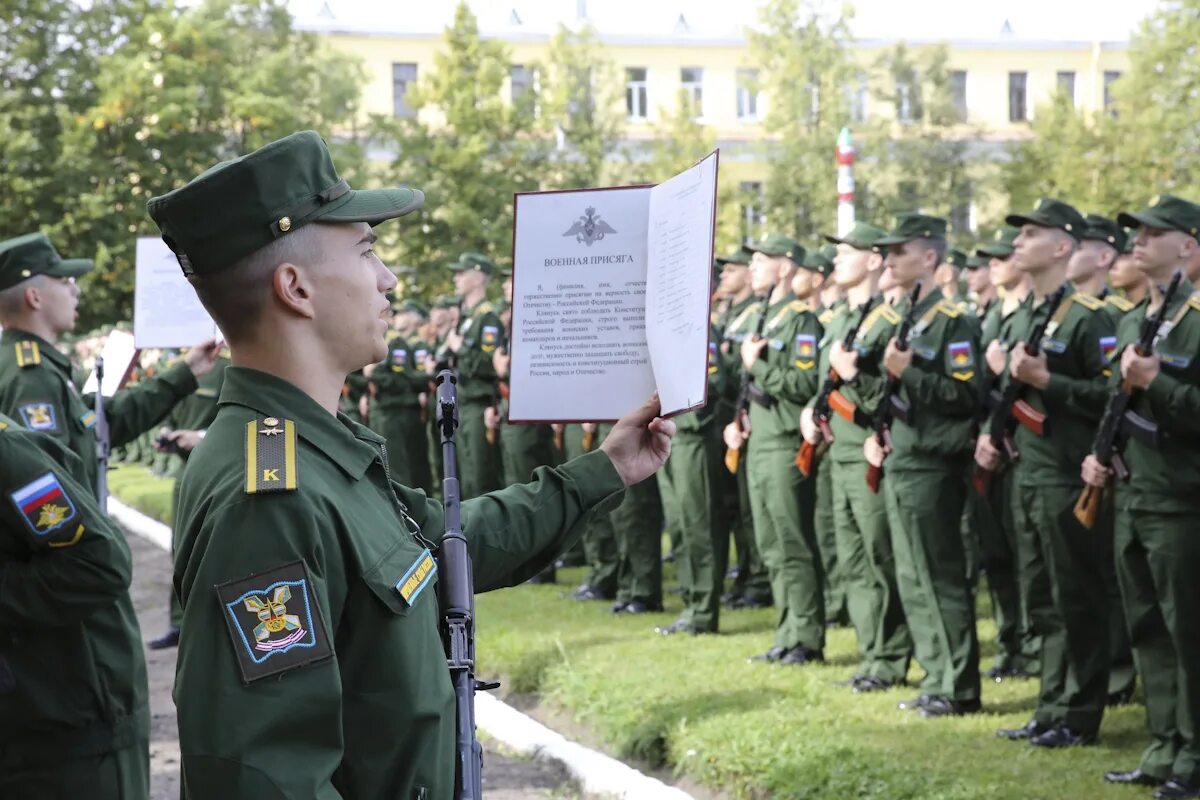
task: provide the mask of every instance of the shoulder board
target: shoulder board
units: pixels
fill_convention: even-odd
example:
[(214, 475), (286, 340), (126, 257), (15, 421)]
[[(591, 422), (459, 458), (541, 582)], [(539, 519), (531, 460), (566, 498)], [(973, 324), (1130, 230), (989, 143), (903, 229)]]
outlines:
[(807, 302), (799, 300), (794, 300), (789, 304), (788, 308), (796, 312), (801, 313), (808, 311), (811, 311), (811, 307)]
[(1114, 295), (1110, 295), (1105, 298), (1105, 303), (1114, 307), (1123, 312), (1129, 312), (1135, 305), (1126, 299), (1126, 298)]
[(0, 422), (0, 432), (2, 432), (8, 428), (9, 427), (8, 423), (1, 421)]
[(245, 438), (245, 494), (251, 494), (293, 491), (298, 488), (295, 422), (270, 416), (260, 420), (256, 418), (246, 423)]
[(837, 313), (834, 309), (826, 309), (818, 318), (822, 325), (826, 325), (836, 317)]
[(1188, 304), (1191, 308), (1196, 310), (1200, 310), (1200, 291), (1192, 295), (1188, 302)]
[(962, 314), (962, 311), (953, 304), (945, 301), (940, 301), (937, 307), (938, 312), (950, 318), (956, 318)]
[(495, 313), (495, 308), (490, 301), (483, 301), (475, 311), (475, 316), (481, 315)]
[(1088, 310), (1095, 311), (1103, 307), (1104, 302), (1090, 295), (1080, 292), (1076, 292), (1069, 297), (1071, 301), (1082, 306)]
[(867, 318), (864, 322), (864, 330), (869, 330), (881, 316), (891, 325), (897, 325), (902, 321), (902, 317), (893, 307), (886, 303), (882, 303), (869, 313)]
[(23, 340), (15, 343), (16, 360), (19, 368), (27, 368), (36, 366), (41, 364), (41, 360), (40, 347), (37, 341), (30, 340)]

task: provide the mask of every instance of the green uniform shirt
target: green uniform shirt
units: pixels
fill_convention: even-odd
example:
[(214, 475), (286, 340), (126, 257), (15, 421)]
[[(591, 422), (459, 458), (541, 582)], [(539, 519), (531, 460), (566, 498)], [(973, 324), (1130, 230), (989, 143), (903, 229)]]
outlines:
[(491, 302), (484, 300), (471, 309), (464, 309), (459, 331), (463, 338), (463, 343), (457, 354), (456, 368), (459, 378), (458, 390), (460, 401), (490, 403), (494, 399), (496, 375), (492, 360), (493, 354), (503, 343), (502, 337), (503, 325)]
[[(96, 453), (94, 402), (92, 396), (82, 397), (71, 379), (71, 365), (68, 358), (51, 344), (32, 334), (8, 328), (0, 336), (0, 411), (33, 430), (52, 435), (81, 458), (72, 477), (95, 490), (98, 472)], [(187, 364), (179, 363), (153, 378), (148, 378), (104, 401), (111, 446), (116, 447), (129, 443), (161, 421), (178, 401), (193, 393), (199, 385)]]
[[(1130, 406), (1131, 410), (1158, 424), (1164, 440), (1158, 449), (1131, 437), (1124, 443), (1123, 454), (1131, 474), (1129, 483), (1117, 483), (1117, 501), (1119, 507), (1164, 512), (1200, 512), (1200, 294), (1189, 297), (1191, 286), (1184, 280), (1167, 310), (1165, 319), (1174, 324), (1163, 326), (1155, 348), (1161, 359), (1160, 372), (1145, 391), (1137, 393)], [(1149, 305), (1148, 299), (1132, 309), (1121, 323), (1118, 336), (1119, 351), (1137, 342), (1141, 325)], [(1114, 367), (1111, 379), (1114, 385), (1119, 381), (1119, 369)], [(1119, 364), (1118, 354), (1112, 363)]]
[(918, 302), (914, 311), (915, 322), (909, 333), (908, 344), (913, 353), (912, 363), (899, 380), (899, 395), (910, 407), (910, 422), (896, 418), (891, 428), (893, 447), (886, 465), (893, 470), (944, 470), (960, 468), (952, 459), (968, 457), (972, 451), (974, 421), (979, 403), (983, 376), (978, 337), (978, 321), (943, 300), (940, 290), (935, 290)]
[[(844, 384), (839, 391), (845, 399), (863, 412), (865, 421), (873, 415), (883, 394), (885, 383), (879, 375), (879, 361), (886, 345), (902, 320), (901, 312), (884, 302), (880, 302), (866, 316), (856, 338), (854, 347), (858, 354), (857, 362), (860, 374), (855, 381)], [(863, 444), (872, 431), (831, 412), (829, 424), (835, 439), (830, 451), (833, 458), (840, 463), (865, 463)], [(822, 373), (828, 375), (828, 350), (847, 338), (859, 315), (849, 307), (837, 322), (837, 333), (833, 336), (827, 335), (828, 345), (822, 345)]]
[(718, 341), (718, 332), (716, 326), (710, 326), (710, 336), (708, 348), (708, 360), (707, 364), (708, 378), (707, 403), (702, 409), (673, 418), (679, 431), (701, 432), (710, 429), (714, 419), (718, 419), (718, 406), (726, 392), (727, 375), (721, 364)]
[(823, 333), (816, 314), (808, 303), (797, 300), (790, 294), (767, 309), (768, 316), (763, 335), (768, 343), (749, 371), (755, 383), (775, 400), (770, 409), (757, 402), (750, 402), (750, 418), (752, 435), (761, 443), (771, 439), (785, 439), (799, 446), (799, 417), (802, 409), (817, 392), (821, 376), (818, 368), (819, 354), (818, 345)]
[[(1040, 437), (1023, 425), (1016, 425), (1014, 440), (1019, 456), (1016, 463), (1018, 484), (1025, 486), (1081, 486), (1080, 465), (1091, 449), (1096, 429), (1106, 403), (1110, 356), (1116, 345), (1112, 318), (1103, 310), (1103, 303), (1088, 295), (1075, 292), (1064, 298), (1055, 316), (1051, 319), (1041, 344), (1051, 376), (1045, 391), (1027, 385), (1020, 395), (1033, 408), (1046, 414), (1045, 435)], [(1014, 341), (1025, 341), (1045, 310), (1030, 301), (1022, 306), (1013, 323), (1012, 333)]]
[(1124, 297), (1110, 293), (1104, 299), (1104, 310), (1113, 319), (1114, 325), (1119, 326), (1123, 317), (1134, 308), (1134, 304)]
[[(389, 341), (387, 357), (377, 365), (370, 379), (376, 390), (372, 403), (383, 409), (419, 409), (419, 395), (427, 389), (429, 377), (424, 371), (423, 359), (428, 350), (416, 341), (410, 342), (398, 334)], [(421, 351), (420, 361), (417, 350)]]
[(124, 537), (95, 504), (93, 489), (72, 478), (81, 471), (78, 458), (54, 438), (23, 429), (9, 417), (0, 416), (0, 721), (0, 770), (20, 772), (23, 766), (61, 766), (72, 759), (109, 752), (149, 740), (148, 686), (140, 634), (128, 590), (132, 572), (132, 556)]
[(762, 302), (752, 294), (744, 300), (733, 304), (729, 311), (728, 320), (721, 334), (722, 342), (728, 342), (728, 352), (719, 352), (721, 372), (729, 377), (724, 386), (724, 396), (731, 406), (736, 403), (744, 370), (740, 354), (740, 344), (755, 331)]
[[(294, 386), (268, 374), (234, 366), (227, 371), (218, 416), (186, 467), (181, 490), (174, 583), (185, 610), (175, 689), (185, 790), (190, 797), (267, 800), (274, 798), (451, 798), (454, 784), (455, 707), (439, 630), (437, 579), (427, 549), (435, 549), (444, 531), (441, 504), (391, 481), (381, 437), (341, 415), (334, 417)], [(606, 454), (596, 451), (557, 468), (539, 468), (533, 481), (463, 503), (463, 527), (470, 546), (477, 592), (517, 584), (533, 576), (576, 540), (594, 511), (611, 511), (624, 496), (623, 485)]]

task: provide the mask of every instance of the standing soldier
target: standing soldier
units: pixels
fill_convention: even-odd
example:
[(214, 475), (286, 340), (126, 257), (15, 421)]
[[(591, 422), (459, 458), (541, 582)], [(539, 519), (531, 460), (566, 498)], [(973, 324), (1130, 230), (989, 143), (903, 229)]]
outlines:
[(1067, 278), (1077, 291), (1105, 301), (1109, 293), (1107, 278), (1109, 272), (1124, 246), (1125, 234), (1123, 228), (1113, 221), (1097, 214), (1090, 214), (1086, 216), (1083, 237), (1068, 263)]
[[(868, 435), (863, 451), (868, 463), (880, 467), (887, 456), (887, 477), (882, 483), (896, 560), (898, 587), (919, 663), (927, 670), (921, 697), (900, 707), (918, 707), (925, 718), (965, 714), (980, 711), (979, 648), (975, 623), (974, 594), (969, 586), (961, 525), (975, 414), (980, 400), (981, 377), (976, 364), (978, 352), (977, 324), (944, 298), (932, 279), (946, 252), (945, 220), (920, 214), (905, 214), (899, 218), (895, 229), (877, 244), (888, 249), (884, 268), (906, 292), (921, 284), (915, 307), (904, 309), (915, 321), (905, 343), (892, 338), (885, 348), (879, 372), (897, 383), (898, 398), (908, 406), (907, 419), (897, 416), (886, 441)], [(894, 400), (884, 396), (881, 405)]]
[(425, 427), (421, 417), (420, 395), (427, 391), (427, 377), (419, 359), (421, 347), (413, 338), (427, 315), (426, 308), (412, 299), (393, 303), (392, 327), (394, 332), (389, 342), (387, 356), (380, 362), (363, 369), (368, 380), (369, 412), (370, 427), (385, 439), (394, 477), (400, 483), (432, 493), (432, 480), (429, 467)]
[[(1054, 315), (1045, 300), (1065, 284), (1068, 264), (1087, 226), (1080, 212), (1060, 201), (1043, 198), (1032, 212), (1009, 215), (1007, 222), (1022, 229), (1015, 242), (1014, 265), (1030, 276), (1034, 298), (1014, 324), (1007, 380), (1022, 383), (1021, 400), (1046, 418), (1042, 430), (1020, 415), (1014, 438), (1016, 451), (1014, 504), (1017, 526), (1021, 577), (1031, 595), (1029, 607), (1034, 630), (1042, 639), (1039, 701), (1033, 719), (1023, 727), (998, 731), (999, 736), (1051, 748), (1088, 744), (1096, 739), (1107, 696), (1109, 647), (1103, 552), (1095, 537), (1076, 520), (1071, 511), (1082, 488), (1078, 467), (1087, 453), (1105, 404), (1108, 358), (1116, 344), (1111, 319), (1103, 310), (1103, 302), (1068, 287)], [(975, 458), (986, 470), (998, 469), (1005, 454), (996, 448), (989, 436), (980, 436)], [(1036, 355), (1029, 349), (1031, 332), (1044, 321), (1047, 326)], [(1041, 569), (1037, 565), (1033, 552), (1040, 553)]]
[(945, 301), (962, 311), (969, 311), (968, 298), (960, 294), (960, 280), (961, 272), (967, 267), (967, 256), (965, 252), (956, 248), (948, 249), (946, 255), (934, 275), (934, 282), (943, 295)]
[[(1165, 312), (1152, 352), (1140, 353), (1135, 349), (1144, 317), (1159, 310), (1163, 301), (1161, 286), (1196, 257), (1200, 232), (1200, 205), (1164, 194), (1139, 213), (1121, 213), (1120, 223), (1137, 228), (1134, 259), (1151, 286), (1150, 302), (1137, 305), (1121, 322), (1118, 339), (1120, 374), (1112, 376), (1113, 385), (1124, 380), (1134, 393), (1130, 409), (1157, 424), (1159, 435), (1155, 444), (1130, 435), (1122, 452), (1131, 479), (1116, 486), (1116, 537), (1117, 569), (1137, 667), (1142, 679), (1147, 721), (1152, 741), (1135, 770), (1107, 772), (1105, 779), (1120, 784), (1162, 785), (1153, 797), (1162, 800), (1200, 797), (1200, 598), (1200, 544), (1195, 523), (1200, 516), (1200, 298), (1185, 278)], [(1082, 476), (1091, 486), (1102, 487), (1112, 481), (1112, 472), (1089, 454), (1083, 465)]]
[[(594, 517), (586, 523), (581, 539), (585, 562), (589, 569), (582, 583), (571, 594), (572, 598), (580, 601), (615, 600), (617, 593), (620, 563), (613, 514)], [(582, 456), (592, 451), (602, 443), (610, 426), (593, 423), (564, 425), (562, 455), (565, 462)], [(614, 613), (623, 610), (625, 603), (617, 602), (610, 608)]]
[(978, 255), (969, 255), (966, 261), (966, 281), (968, 292), (968, 310), (981, 320), (985, 318), (992, 305), (997, 300), (997, 292), (990, 279), (989, 264), (989, 258)]
[[(34, 431), (51, 434), (80, 457), (75, 479), (96, 492), (99, 464), (96, 454), (95, 418), (92, 397), (82, 397), (72, 380), (70, 359), (55, 346), (61, 336), (75, 327), (79, 292), (74, 279), (91, 269), (91, 262), (79, 259), (62, 260), (44, 235), (37, 232), (0, 242), (0, 393), (0, 411)], [(214, 340), (191, 348), (182, 362), (104, 401), (112, 445), (126, 445), (161, 421), (173, 406), (198, 388), (197, 380), (212, 369), (220, 349)]]
[[(728, 410), (722, 419), (722, 430), (731, 422), (742, 382), (743, 370), (740, 355), (740, 345), (756, 328), (759, 316), (765, 312), (762, 301), (752, 290), (749, 264), (753, 254), (744, 247), (726, 257), (721, 276), (721, 291), (729, 295), (732, 299), (719, 346), (720, 372), (730, 377), (725, 383), (724, 404)], [(756, 608), (769, 606), (771, 602), (771, 589), (766, 567), (763, 563), (756, 540), (744, 458), (743, 467), (728, 479), (735, 485), (729, 491), (731, 495), (736, 492), (736, 514), (732, 514), (732, 535), (737, 558), (736, 576), (728, 593), (721, 600), (732, 608)], [(751, 449), (751, 443), (746, 441), (744, 448)]]
[(17, 422), (0, 414), (0, 696), (0, 798), (94, 798), (98, 800), (148, 800), (150, 717), (146, 669), (137, 621), (129, 592), (133, 564), (127, 540), (96, 504), (93, 487), (81, 484), (71, 477), (82, 472), (78, 457), (53, 438), (22, 429)]
[[(861, 221), (844, 238), (825, 237), (838, 244), (833, 279), (844, 288), (848, 306), (826, 330), (821, 347), (821, 376), (826, 380), (832, 368), (845, 383), (838, 391), (847, 404), (864, 412), (859, 419), (847, 419), (840, 414), (831, 414), (827, 422), (834, 440), (824, 460), (829, 466), (838, 557), (846, 587), (847, 607), (857, 635), (860, 663), (850, 685), (857, 692), (874, 692), (903, 684), (913, 649), (897, 587), (896, 568), (883, 493), (871, 493), (863, 478), (867, 468), (862, 447), (870, 431), (864, 425), (882, 395), (878, 372), (868, 376), (901, 319), (902, 309), (895, 309), (875, 295), (884, 263), (876, 244), (887, 235), (883, 229)], [(810, 406), (800, 421), (806, 440), (815, 445), (822, 440)], [(847, 350), (843, 345), (858, 324), (854, 349)], [(863, 305), (874, 300), (876, 305), (864, 319), (861, 315)], [(865, 368), (860, 378), (859, 363)]]
[(481, 253), (466, 252), (450, 265), (457, 293), (462, 299), (462, 319), (457, 329), (449, 334), (446, 341), (449, 351), (454, 355), (459, 382), (460, 416), (459, 447), (462, 461), (461, 482), (462, 499), (468, 499), (499, 488), (501, 468), (499, 447), (488, 442), (484, 420), (484, 412), (492, 403), (497, 378), (492, 362), (493, 355), (501, 344), (502, 324), (492, 303), (486, 299), (486, 290), (491, 277), (495, 272), (495, 265)]
[[(739, 349), (744, 367), (751, 374), (756, 390), (749, 412), (750, 434), (754, 440), (746, 466), (757, 541), (770, 577), (777, 618), (774, 646), (756, 659), (794, 665), (824, 661), (823, 571), (813, 523), (815, 482), (803, 479), (794, 462), (799, 443), (799, 416), (804, 404), (817, 392), (819, 377), (817, 366), (820, 326), (810, 301), (820, 289), (820, 274), (806, 268), (795, 284), (792, 279), (804, 258), (804, 250), (789, 237), (774, 233), (755, 246), (751, 265), (752, 287), (757, 294), (771, 292), (763, 338), (746, 338)], [(748, 436), (733, 422), (725, 430), (725, 444), (737, 450)], [(796, 284), (804, 291), (800, 300), (793, 293)]]
[(424, 400), (425, 421), (427, 425), (428, 457), (431, 474), (431, 482), (436, 492), (440, 493), (443, 470), (442, 453), (433, 400), (434, 392), (433, 377), (445, 369), (454, 369), (453, 356), (448, 352), (447, 339), (457, 329), (461, 313), (461, 300), (457, 295), (443, 294), (434, 299), (430, 314), (430, 326), (432, 335), (428, 343), (428, 351), (422, 362), (428, 380)]

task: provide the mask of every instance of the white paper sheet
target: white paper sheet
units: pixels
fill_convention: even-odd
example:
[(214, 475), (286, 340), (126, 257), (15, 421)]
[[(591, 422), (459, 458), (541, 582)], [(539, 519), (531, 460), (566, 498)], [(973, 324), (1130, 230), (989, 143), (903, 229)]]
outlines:
[(200, 302), (193, 288), (184, 276), (176, 258), (160, 237), (142, 237), (137, 239), (134, 308), (134, 339), (138, 348), (175, 348), (188, 347), (219, 335), (217, 327)]
[[(113, 330), (107, 336), (100, 355), (104, 359), (105, 371), (103, 393), (105, 397), (111, 397), (119, 390), (121, 382), (129, 371), (137, 354), (134, 336), (123, 330)], [(95, 393), (97, 384), (96, 373), (93, 371), (86, 381), (81, 391), (85, 394)]]

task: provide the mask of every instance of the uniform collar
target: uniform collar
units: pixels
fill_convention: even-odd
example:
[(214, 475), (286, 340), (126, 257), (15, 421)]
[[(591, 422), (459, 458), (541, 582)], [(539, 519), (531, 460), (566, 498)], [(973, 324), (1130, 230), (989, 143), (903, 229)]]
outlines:
[(10, 347), (23, 341), (31, 341), (37, 343), (40, 355), (68, 373), (72, 370), (69, 358), (51, 343), (32, 333), (14, 328), (9, 328), (0, 332), (0, 346)]
[(942, 301), (943, 295), (940, 289), (935, 287), (929, 294), (917, 301), (914, 316), (918, 317), (930, 308)]
[(262, 416), (275, 416), (293, 421), (298, 435), (334, 462), (353, 479), (362, 479), (369, 466), (380, 454), (379, 445), (384, 439), (339, 412), (335, 418), (308, 395), (291, 383), (270, 374), (246, 367), (231, 366), (226, 369), (219, 405), (239, 405), (250, 409)]

